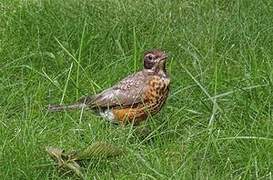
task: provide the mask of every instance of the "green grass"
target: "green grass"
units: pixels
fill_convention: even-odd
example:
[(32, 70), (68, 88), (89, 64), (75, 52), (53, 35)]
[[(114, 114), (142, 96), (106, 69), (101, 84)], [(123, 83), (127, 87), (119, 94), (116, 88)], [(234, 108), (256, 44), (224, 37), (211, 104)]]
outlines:
[[(273, 1), (269, 0), (204, 1), (192, 0), (174, 0), (170, 1), (150, 0), (146, 1), (124, 0), (103, 1), (95, 0), (24, 0), (2, 0), (0, 4), (0, 126), (0, 171), (1, 179), (63, 179), (76, 178), (58, 172), (45, 151), (45, 146), (55, 146), (67, 149), (79, 149), (97, 141), (106, 141), (126, 149), (127, 153), (120, 157), (88, 162), (85, 174), (90, 179), (208, 179), (271, 179), (273, 166), (273, 96), (272, 92), (273, 78)], [(149, 127), (152, 131), (145, 139), (141, 138), (131, 126), (123, 127), (112, 125), (88, 111), (82, 112), (48, 113), (44, 108), (47, 104), (70, 103), (87, 94), (93, 94), (109, 87), (123, 77), (142, 68), (142, 56), (144, 51), (153, 48), (160, 48), (169, 52), (168, 70), (172, 80), (171, 93), (167, 103), (160, 113), (148, 120), (143, 126)]]

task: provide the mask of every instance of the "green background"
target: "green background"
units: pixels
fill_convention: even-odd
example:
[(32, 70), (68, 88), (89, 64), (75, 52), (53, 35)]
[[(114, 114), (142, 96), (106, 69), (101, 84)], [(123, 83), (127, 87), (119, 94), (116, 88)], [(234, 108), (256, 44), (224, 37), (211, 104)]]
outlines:
[[(57, 146), (67, 150), (83, 148), (96, 141), (105, 141), (126, 149), (126, 155), (114, 158), (95, 160), (87, 163), (85, 176), (90, 179), (168, 179), (272, 179), (273, 145), (272, 107), (273, 103), (272, 89), (273, 77), (273, 0), (226, 0), (222, 1), (204, 0), (174, 0), (170, 1), (150, 0), (108, 0), (85, 0), (81, 1), (73, 0), (2, 0), (0, 4), (0, 165), (0, 174), (3, 179), (65, 179), (76, 178), (71, 175), (64, 175), (58, 172), (45, 151), (45, 146)], [(143, 138), (136, 128), (130, 126), (122, 127), (113, 125), (87, 111), (81, 116), (81, 112), (48, 113), (45, 108), (48, 104), (71, 103), (84, 95), (96, 93), (112, 85), (122, 78), (142, 68), (142, 58), (145, 51), (154, 48), (162, 49), (169, 53), (168, 70), (171, 77), (171, 93), (165, 106), (161, 112), (142, 125), (152, 130), (148, 136)]]

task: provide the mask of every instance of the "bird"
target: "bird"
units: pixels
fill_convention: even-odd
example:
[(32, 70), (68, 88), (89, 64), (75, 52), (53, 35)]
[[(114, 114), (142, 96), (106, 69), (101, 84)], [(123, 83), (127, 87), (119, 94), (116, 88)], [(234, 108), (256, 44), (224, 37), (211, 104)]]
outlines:
[(116, 123), (124, 125), (130, 123), (134, 125), (138, 125), (149, 117), (157, 114), (165, 103), (170, 90), (170, 78), (167, 72), (166, 63), (168, 56), (164, 51), (157, 49), (145, 51), (143, 59), (143, 69), (133, 74), (126, 77), (111, 87), (97, 94), (83, 97), (74, 103), (67, 105), (49, 105), (47, 109), (51, 112), (79, 109), (90, 109), (110, 122)]

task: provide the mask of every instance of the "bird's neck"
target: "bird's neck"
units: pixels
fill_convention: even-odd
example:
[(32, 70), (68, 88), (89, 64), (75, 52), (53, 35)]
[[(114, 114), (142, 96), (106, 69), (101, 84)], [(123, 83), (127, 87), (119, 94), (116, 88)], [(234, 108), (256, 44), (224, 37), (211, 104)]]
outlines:
[(149, 75), (155, 75), (165, 78), (169, 77), (168, 76), (167, 69), (166, 71), (165, 64), (164, 66), (160, 68), (158, 67), (154, 69), (144, 69), (144, 72), (148, 74)]
[(161, 77), (166, 78), (168, 77), (168, 75), (166, 71), (166, 69), (160, 69), (154, 73), (156, 74), (154, 75), (157, 75)]

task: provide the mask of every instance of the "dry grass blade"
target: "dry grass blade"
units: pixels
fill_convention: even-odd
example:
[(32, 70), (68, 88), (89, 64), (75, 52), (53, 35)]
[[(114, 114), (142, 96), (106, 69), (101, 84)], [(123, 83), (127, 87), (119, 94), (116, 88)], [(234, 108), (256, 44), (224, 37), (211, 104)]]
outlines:
[(58, 165), (58, 169), (59, 168), (66, 173), (72, 172), (76, 174), (79, 177), (83, 178), (83, 174), (82, 174), (80, 165), (77, 163), (73, 157), (74, 157), (74, 154), (72, 153), (65, 154), (63, 149), (52, 147), (47, 147), (46, 150), (52, 159), (56, 161)]
[(81, 151), (75, 152), (77, 151), (72, 151), (68, 153), (65, 153), (63, 149), (58, 148), (54, 147), (47, 147), (46, 150), (52, 159), (57, 162), (58, 166), (58, 168), (67, 173), (72, 172), (76, 174), (79, 177), (83, 178), (83, 174), (82, 174), (80, 165), (78, 163), (79, 161), (92, 159), (93, 158), (108, 157), (112, 157), (117, 156), (123, 154), (123, 150), (111, 144), (103, 142), (96, 142)]
[(114, 157), (120, 155), (121, 155), (125, 152), (123, 150), (111, 144), (104, 142), (96, 142), (86, 148), (80, 152), (78, 154), (75, 158), (78, 160), (90, 159), (96, 157)]
[(62, 157), (64, 150), (59, 148), (51, 147), (46, 147), (46, 150), (51, 158), (56, 161), (57, 161), (59, 167), (60, 166), (61, 166), (64, 162), (62, 158)]

